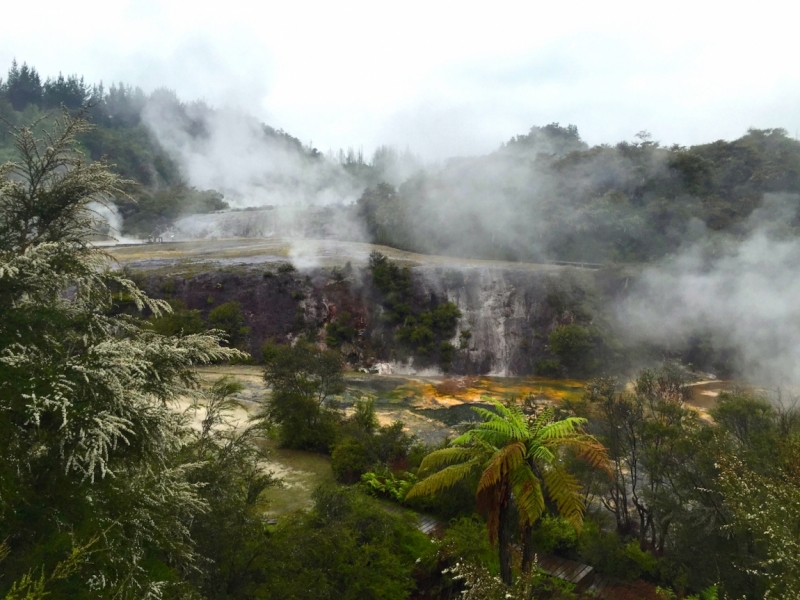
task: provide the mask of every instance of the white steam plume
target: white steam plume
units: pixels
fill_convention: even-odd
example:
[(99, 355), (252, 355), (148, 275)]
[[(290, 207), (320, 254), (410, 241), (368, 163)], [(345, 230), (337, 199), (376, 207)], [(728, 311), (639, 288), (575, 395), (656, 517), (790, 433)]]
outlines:
[(715, 347), (728, 347), (737, 350), (736, 367), (740, 375), (754, 382), (771, 387), (795, 386), (800, 382), (800, 240), (785, 234), (787, 211), (796, 213), (800, 198), (795, 195), (766, 195), (762, 208), (755, 212), (749, 223), (749, 231), (741, 241), (728, 242), (722, 247), (696, 244), (661, 264), (647, 269), (619, 311), (620, 323), (633, 340), (681, 348), (691, 336), (710, 333)]
[(143, 120), (179, 165), (189, 184), (200, 189), (215, 189), (223, 193), (230, 204), (235, 207), (299, 205), (325, 205), (335, 203), (351, 203), (359, 197), (363, 188), (338, 164), (317, 153), (313, 155), (293, 138), (265, 127), (252, 117), (231, 109), (214, 110), (202, 103), (182, 105), (168, 92), (157, 92), (152, 95), (142, 114)]

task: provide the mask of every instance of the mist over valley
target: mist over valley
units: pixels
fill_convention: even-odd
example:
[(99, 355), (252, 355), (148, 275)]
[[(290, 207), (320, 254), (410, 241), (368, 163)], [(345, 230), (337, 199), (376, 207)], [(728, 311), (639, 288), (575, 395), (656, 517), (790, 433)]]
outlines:
[[(539, 7), (535, 16), (510, 6), (477, 11), (421, 7), (238, 6), (221, 7), (103, 6), (105, 28), (91, 28), (63, 14), (81, 44), (63, 44), (63, 68), (16, 35), (8, 73), (0, 79), (0, 599), (46, 598), (504, 600), (800, 598), (800, 160), (795, 81), (786, 76), (785, 18), (766, 20), (769, 7), (708, 12), (703, 6), (653, 7), (646, 22), (615, 6)], [(61, 40), (48, 10), (41, 28)]]

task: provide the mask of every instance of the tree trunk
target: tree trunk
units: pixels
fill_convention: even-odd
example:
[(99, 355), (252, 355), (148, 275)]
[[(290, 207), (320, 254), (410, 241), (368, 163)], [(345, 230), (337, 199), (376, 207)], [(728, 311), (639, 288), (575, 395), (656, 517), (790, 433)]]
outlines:
[(512, 560), (511, 547), (511, 532), (512, 526), (511, 519), (512, 513), (510, 505), (510, 489), (505, 485), (501, 495), (499, 514), (499, 522), (498, 541), (499, 551), (500, 573), (501, 579), (506, 585), (511, 586), (513, 582), (512, 570), (511, 565)]
[(530, 574), (533, 564), (535, 554), (533, 548), (533, 530), (532, 526), (526, 526), (521, 533), (523, 545), (522, 563), (521, 567), (523, 576)]

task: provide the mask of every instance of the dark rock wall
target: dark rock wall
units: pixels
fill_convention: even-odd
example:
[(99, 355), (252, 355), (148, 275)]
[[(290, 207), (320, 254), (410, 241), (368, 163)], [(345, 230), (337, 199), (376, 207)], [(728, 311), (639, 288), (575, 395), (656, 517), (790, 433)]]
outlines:
[[(337, 277), (329, 270), (317, 268), (280, 274), (272, 270), (219, 269), (191, 275), (139, 274), (138, 281), (153, 297), (181, 299), (191, 309), (199, 309), (205, 317), (215, 307), (230, 301), (240, 302), (250, 332), (245, 347), (259, 361), (264, 341), (271, 339), (284, 342), (302, 334), (311, 334), (320, 342), (324, 341), (324, 326), (345, 311), (351, 313), (358, 336), (355, 344), (343, 348), (348, 360), (355, 367), (404, 358), (401, 368), (425, 366), (424, 360), (405, 360), (405, 355), (394, 347), (392, 332), (385, 329), (380, 318), (382, 311), (371, 288), (369, 273), (357, 268), (346, 278)], [(594, 273), (570, 268), (534, 270), (484, 267), (458, 269), (423, 266), (412, 268), (414, 295), (455, 302), (462, 314), (452, 343), (459, 349), (461, 345), (460, 332), (468, 330), (471, 334), (465, 348), (458, 350), (452, 369), (458, 373), (512, 375), (532, 373), (537, 359), (547, 356), (547, 338), (553, 327), (571, 319), (570, 312), (553, 305), (553, 293), (565, 300), (566, 305), (580, 303), (594, 284)]]

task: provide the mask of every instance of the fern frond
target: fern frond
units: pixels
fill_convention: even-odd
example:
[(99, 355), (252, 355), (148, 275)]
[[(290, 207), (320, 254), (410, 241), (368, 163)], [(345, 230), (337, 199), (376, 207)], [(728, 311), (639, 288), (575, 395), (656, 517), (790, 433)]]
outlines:
[(478, 491), (495, 486), (503, 479), (507, 477), (516, 470), (524, 465), (526, 447), (520, 442), (514, 442), (500, 449), (492, 458), (484, 470), (478, 485)]
[(485, 420), (490, 420), (498, 417), (499, 416), (495, 413), (482, 407), (471, 407), (471, 410), (480, 416)]
[(406, 495), (405, 500), (421, 496), (430, 496), (445, 488), (451, 487), (468, 476), (480, 464), (478, 460), (474, 459), (467, 462), (450, 466), (440, 471), (429, 476), (412, 487)]
[(495, 418), (491, 420), (480, 424), (473, 430), (473, 434), (481, 437), (485, 435), (499, 434), (502, 439), (519, 440), (525, 437), (525, 430), (515, 426), (515, 424), (500, 418)]
[(545, 504), (540, 481), (529, 467), (518, 469), (512, 474), (511, 480), (515, 501), (520, 517), (520, 523), (523, 527), (531, 525), (537, 521), (545, 511)]
[(555, 502), (560, 514), (569, 521), (579, 530), (582, 524), (585, 506), (580, 493), (581, 487), (576, 477), (558, 465), (545, 471), (543, 477), (548, 496)]
[(476, 453), (473, 449), (461, 447), (450, 447), (434, 451), (426, 456), (420, 464), (419, 473), (422, 474), (440, 469), (444, 466), (450, 465), (454, 463), (465, 462), (477, 457)]
[(549, 464), (553, 463), (556, 457), (554, 453), (545, 445), (535, 445), (532, 450), (529, 450), (528, 457), (538, 463), (544, 463)]
[(565, 440), (562, 445), (574, 449), (578, 458), (582, 460), (592, 467), (602, 470), (606, 472), (610, 472), (608, 451), (601, 443), (591, 436), (586, 436), (588, 437)]
[(467, 446), (474, 443), (475, 439), (473, 430), (470, 430), (450, 441), (450, 446)]
[(563, 438), (573, 435), (579, 432), (581, 427), (588, 422), (587, 419), (579, 417), (568, 417), (568, 418), (550, 423), (542, 427), (540, 436), (542, 440), (551, 440)]
[(544, 426), (553, 420), (554, 414), (554, 409), (551, 407), (545, 407), (529, 426), (529, 430), (531, 434), (537, 437)]

